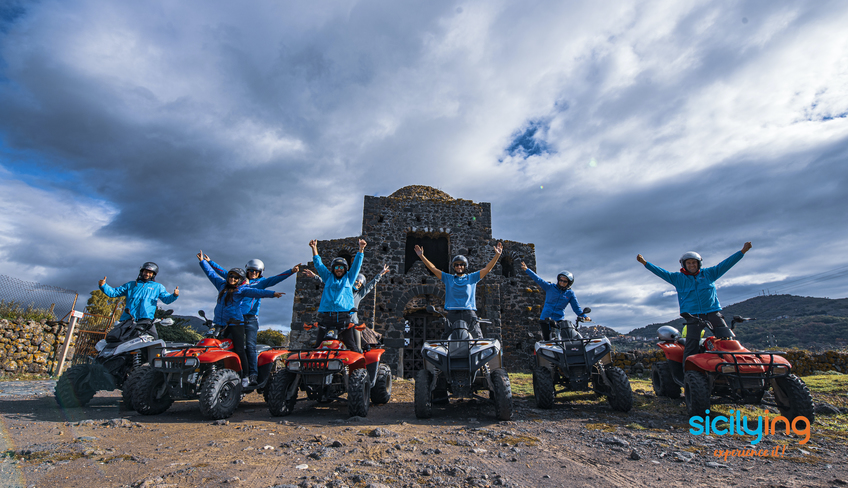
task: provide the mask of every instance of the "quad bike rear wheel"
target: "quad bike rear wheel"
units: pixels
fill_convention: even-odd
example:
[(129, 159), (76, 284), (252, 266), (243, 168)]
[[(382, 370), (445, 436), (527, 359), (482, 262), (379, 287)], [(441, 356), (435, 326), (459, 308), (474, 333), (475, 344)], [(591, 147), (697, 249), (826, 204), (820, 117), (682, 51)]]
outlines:
[(533, 374), (533, 384), (535, 400), (538, 408), (547, 409), (552, 409), (555, 398), (555, 387), (551, 372), (547, 367), (539, 366), (534, 369)]
[(629, 380), (625, 372), (619, 367), (612, 366), (605, 368), (605, 373), (611, 384), (610, 384), (606, 394), (609, 403), (613, 410), (624, 412), (630, 411), (632, 407), (632, 391)]
[(416, 373), (414, 391), (414, 407), (416, 417), (420, 419), (432, 418), (432, 398), (430, 388), (430, 384), (432, 380), (432, 375), (427, 369), (421, 369)]
[(201, 413), (206, 417), (212, 419), (222, 419), (230, 417), (236, 409), (241, 399), (242, 385), (240, 375), (231, 369), (221, 369), (209, 374), (202, 384), (199, 399)]
[[(57, 402), (61, 407), (68, 408), (76, 408), (85, 407), (97, 392), (97, 389), (93, 385), (104, 381), (107, 376), (109, 380), (113, 380), (111, 376), (108, 372), (102, 365), (95, 363), (74, 365), (64, 372), (57, 381), (54, 393)], [(100, 380), (95, 377), (102, 377)]]
[(348, 395), (348, 408), (350, 416), (367, 417), (370, 404), (370, 396), (371, 384), (367, 370), (364, 368), (351, 371), (348, 384), (349, 388)]
[(174, 400), (166, 389), (161, 398), (156, 398), (156, 394), (161, 390), (165, 383), (166, 379), (165, 374), (150, 366), (141, 366), (133, 375), (132, 407), (139, 413), (143, 415), (157, 415), (162, 413), (169, 409)]
[(290, 372), (286, 370), (282, 370), (275, 374), (271, 379), (266, 387), (266, 401), (272, 416), (286, 416), (292, 414), (297, 398), (298, 392), (296, 389), (289, 399), (287, 395), (297, 377), (295, 373)]
[(376, 405), (388, 403), (391, 398), (393, 377), (389, 366), (385, 364), (380, 364), (377, 371), (377, 376), (375, 384), (371, 389), (370, 396), (372, 402)]
[(684, 393), (687, 410), (689, 417), (696, 416), (702, 417), (706, 415), (706, 410), (710, 408), (710, 403), (711, 394), (708, 380), (705, 374), (698, 371), (686, 371), (684, 378)]
[(798, 417), (806, 417), (811, 425), (814, 421), (814, 408), (812, 399), (808, 388), (804, 382), (793, 373), (785, 377), (776, 378), (772, 381), (772, 385), (777, 403), (782, 406), (778, 407), (782, 416), (787, 418), (791, 422)]
[(490, 393), (490, 397), (494, 404), (496, 417), (500, 420), (511, 420), (513, 412), (513, 405), (511, 389), (509, 378), (506, 370), (502, 368), (498, 368), (491, 372), (491, 378), (493, 389)]
[(676, 399), (680, 397), (681, 390), (679, 385), (674, 382), (669, 364), (666, 362), (658, 362), (653, 365), (652, 370), (652, 382), (654, 393), (658, 396), (662, 396)]

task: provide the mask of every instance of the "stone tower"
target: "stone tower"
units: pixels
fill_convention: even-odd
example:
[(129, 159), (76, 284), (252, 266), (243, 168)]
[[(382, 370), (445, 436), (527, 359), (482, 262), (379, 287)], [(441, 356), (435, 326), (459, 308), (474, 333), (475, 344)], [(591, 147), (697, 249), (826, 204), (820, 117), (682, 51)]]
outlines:
[[(430, 303), (442, 311), (444, 303), (444, 285), (429, 272), (412, 249), (421, 244), (428, 259), (440, 270), (449, 271), (450, 258), (461, 253), (468, 258), (470, 271), (482, 269), (494, 255), (493, 247), (499, 239), (493, 239), (491, 227), (491, 204), (453, 198), (441, 191), (430, 187), (414, 185), (405, 187), (386, 197), (365, 196), (361, 237), (367, 241), (362, 271), (369, 281), (386, 263), (391, 270), (361, 303), (359, 317), (381, 334), (386, 351), (383, 358), (397, 376), (411, 378), (422, 365), (420, 350), (424, 340), (440, 338), (444, 325), (424, 308)], [(509, 371), (527, 370), (533, 343), (539, 335), (537, 321), (544, 298), (535, 284), (519, 267), (522, 260), (532, 269), (536, 268), (534, 245), (500, 239), (504, 246), (504, 252), (497, 265), (477, 286), (477, 315), (493, 323), (483, 327), (484, 336), (499, 338), (504, 346), (504, 360)], [(303, 324), (316, 322), (323, 285), (317, 281), (298, 275), (295, 292), (291, 340), (293, 345), (307, 345), (314, 339), (315, 331), (305, 331)], [(325, 264), (338, 255), (350, 262), (358, 249), (357, 236), (318, 242), (318, 250)]]

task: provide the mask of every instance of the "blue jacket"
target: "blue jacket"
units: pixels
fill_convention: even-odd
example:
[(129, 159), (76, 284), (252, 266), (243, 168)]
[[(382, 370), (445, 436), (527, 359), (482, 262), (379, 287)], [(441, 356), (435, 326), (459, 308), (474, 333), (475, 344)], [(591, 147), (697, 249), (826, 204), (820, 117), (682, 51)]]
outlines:
[[(264, 289), (271, 287), (283, 281), (292, 275), (291, 269), (277, 275), (253, 280), (249, 280), (249, 286), (253, 288)], [(243, 315), (258, 315), (260, 306), (261, 298), (246, 298), (243, 302)], [(209, 263), (215, 272), (221, 277), (225, 279), (227, 275), (228, 271), (210, 259)]]
[(743, 258), (744, 254), (738, 251), (714, 267), (702, 268), (695, 276), (685, 274), (681, 272), (670, 272), (649, 262), (645, 265), (648, 270), (675, 287), (678, 297), (680, 313), (705, 314), (721, 310), (716, 291), (715, 282), (733, 266)]
[(541, 313), (540, 319), (543, 320), (549, 318), (559, 321), (564, 320), (565, 316), (564, 312), (567, 305), (570, 305), (575, 314), (580, 317), (585, 317), (585, 314), (579, 305), (573, 290), (570, 288), (564, 291), (559, 288), (553, 283), (545, 281), (529, 268), (525, 271), (540, 287), (546, 293), (544, 306)]
[(359, 251), (354, 258), (353, 262), (348, 272), (339, 279), (323, 264), (319, 255), (313, 256), (313, 262), (318, 274), (324, 282), (324, 287), (318, 311), (321, 312), (346, 312), (354, 308), (354, 301), (352, 287), (355, 280), (360, 271), (364, 255)]
[(445, 310), (476, 310), (476, 284), (481, 281), (480, 270), (460, 277), (444, 272), (441, 273), (441, 279), (445, 286)]
[(154, 319), (157, 306), (157, 301), (160, 300), (165, 304), (169, 304), (175, 301), (178, 297), (175, 295), (168, 293), (164, 286), (154, 281), (143, 282), (137, 281), (131, 281), (117, 288), (113, 288), (107, 284), (100, 286), (100, 290), (109, 297), (114, 298), (122, 296), (127, 296), (124, 310), (119, 320), (122, 321), (132, 318), (138, 319)]
[[(245, 283), (238, 287), (232, 294), (232, 300), (228, 301), (226, 294), (222, 296), (218, 299), (214, 312), (214, 317), (213, 322), (217, 325), (227, 325), (230, 320), (241, 322), (244, 320), (243, 314), (244, 300), (252, 298), (272, 297), (275, 293), (270, 290), (264, 290), (251, 287)], [(207, 276), (219, 292), (226, 287), (227, 281), (223, 278), (219, 276), (208, 262), (204, 260), (199, 264)]]

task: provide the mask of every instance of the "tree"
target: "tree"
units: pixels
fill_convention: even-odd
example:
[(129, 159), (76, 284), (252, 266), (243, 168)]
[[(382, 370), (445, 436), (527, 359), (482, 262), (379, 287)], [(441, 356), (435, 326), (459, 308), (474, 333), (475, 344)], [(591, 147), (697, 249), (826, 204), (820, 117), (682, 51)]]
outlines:
[(274, 329), (266, 329), (258, 332), (257, 337), (257, 343), (261, 344), (265, 344), (273, 347), (277, 347), (282, 346), (287, 343), (288, 339), (286, 335)]
[[(195, 344), (204, 337), (192, 328), (189, 321), (178, 317), (171, 326), (167, 326), (157, 325), (157, 331), (159, 338), (167, 342), (179, 342)], [(165, 311), (162, 309), (157, 309), (155, 316), (159, 318), (163, 316)]]
[(107, 317), (111, 316), (116, 304), (118, 304), (118, 312), (123, 309), (125, 301), (125, 297), (110, 298), (98, 289), (91, 292), (85, 309), (85, 313)]

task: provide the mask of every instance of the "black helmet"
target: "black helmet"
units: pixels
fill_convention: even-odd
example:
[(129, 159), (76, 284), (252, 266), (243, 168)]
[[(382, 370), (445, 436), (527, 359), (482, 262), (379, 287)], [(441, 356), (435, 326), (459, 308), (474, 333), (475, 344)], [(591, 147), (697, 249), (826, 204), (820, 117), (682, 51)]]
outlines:
[(152, 281), (156, 276), (158, 274), (159, 268), (157, 264), (152, 262), (146, 262), (140, 267), (138, 279), (142, 279), (141, 272), (145, 270), (151, 271), (153, 274)]
[(560, 277), (564, 277), (568, 280), (568, 284), (565, 289), (567, 289), (571, 287), (574, 281), (574, 277), (572, 273), (566, 270), (563, 270), (558, 273), (557, 277), (557, 281), (558, 283)]
[(240, 281), (244, 281), (248, 279), (247, 278), (245, 270), (241, 268), (233, 268), (228, 271), (228, 277), (230, 276), (229, 275), (233, 274), (237, 275), (240, 279)]
[(338, 265), (340, 265), (344, 267), (344, 271), (347, 272), (349, 268), (349, 266), (346, 260), (342, 257), (337, 257), (332, 260), (330, 268), (331, 272), (332, 272), (334, 268)]
[(265, 268), (264, 262), (258, 259), (252, 259), (246, 264), (245, 268), (246, 272), (251, 270), (260, 272), (259, 273), (260, 278)]
[(463, 255), (456, 255), (451, 261), (451, 270), (453, 270), (453, 264), (459, 262), (464, 264), (466, 272), (467, 272), (469, 265), (468, 259)]

